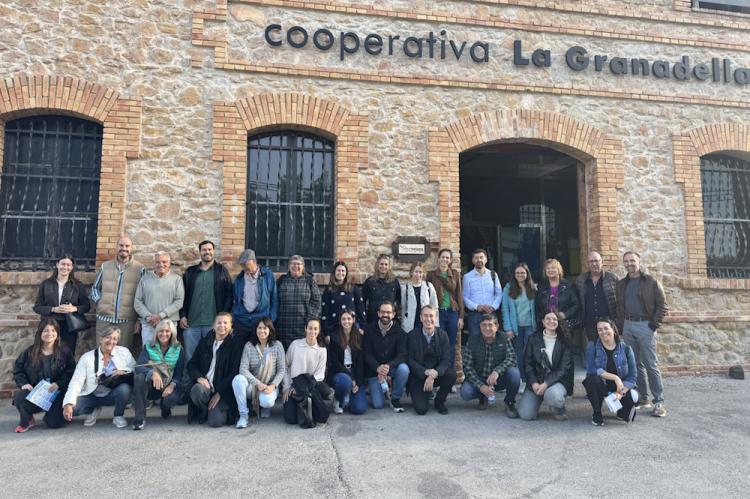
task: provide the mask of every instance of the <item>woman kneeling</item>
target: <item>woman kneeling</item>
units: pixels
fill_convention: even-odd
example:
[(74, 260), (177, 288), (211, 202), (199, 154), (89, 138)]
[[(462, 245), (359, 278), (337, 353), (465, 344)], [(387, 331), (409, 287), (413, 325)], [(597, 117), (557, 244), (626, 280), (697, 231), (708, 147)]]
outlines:
[(146, 344), (139, 357), (134, 380), (134, 402), (135, 418), (133, 424), (133, 430), (142, 430), (145, 424), (146, 400), (161, 400), (161, 412), (162, 418), (167, 419), (171, 414), (171, 408), (178, 404), (180, 396), (180, 383), (185, 367), (185, 353), (177, 338), (177, 332), (175, 323), (167, 318), (158, 323), (155, 329), (155, 338), (150, 342)]
[(597, 331), (599, 338), (594, 342), (589, 343), (586, 356), (587, 376), (583, 383), (586, 389), (587, 396), (593, 408), (592, 425), (603, 426), (604, 422), (601, 409), (604, 399), (609, 396), (614, 400), (619, 401), (620, 408), (616, 411), (617, 417), (626, 422), (631, 422), (635, 418), (636, 412), (635, 405), (638, 400), (638, 393), (634, 388), (637, 376), (635, 357), (632, 348), (620, 340), (616, 325), (610, 320), (599, 320), (597, 324)]
[(232, 385), (240, 416), (236, 424), (236, 429), (246, 428), (249, 420), (248, 399), (252, 402), (254, 412), (262, 418), (268, 418), (278, 395), (278, 386), (282, 381), (286, 372), (286, 366), (285, 353), (281, 342), (276, 340), (275, 328), (270, 317), (263, 317), (257, 325), (255, 333), (250, 336), (250, 340), (244, 347), (238, 374), (233, 378)]
[(564, 421), (568, 419), (565, 408), (565, 397), (573, 393), (573, 363), (568, 339), (560, 324), (556, 312), (547, 312), (543, 318), (543, 330), (534, 334), (529, 338), (525, 353), (526, 388), (519, 404), (518, 411), (520, 417), (525, 420), (532, 420), (537, 418), (540, 406), (543, 401), (549, 406), (556, 420)]
[(333, 408), (334, 414), (341, 414), (347, 406), (352, 414), (359, 415), (366, 413), (367, 401), (365, 390), (364, 361), (361, 345), (361, 335), (355, 328), (355, 312), (351, 310), (345, 310), (340, 313), (339, 327), (338, 332), (332, 334), (328, 348), (328, 381), (333, 389), (335, 398)]
[(63, 417), (70, 422), (73, 417), (82, 414), (86, 415), (83, 426), (94, 426), (103, 406), (114, 406), (113, 424), (118, 428), (127, 428), (127, 422), (124, 416), (125, 407), (131, 396), (132, 374), (135, 364), (135, 360), (128, 349), (117, 345), (120, 337), (120, 329), (112, 326), (103, 332), (97, 349), (85, 353), (79, 360), (63, 401)]
[(60, 428), (64, 423), (62, 405), (63, 397), (75, 369), (75, 361), (71, 352), (66, 346), (61, 346), (60, 328), (57, 321), (51, 318), (41, 320), (32, 345), (16, 359), (14, 371), (14, 380), (20, 390), (14, 394), (13, 403), (19, 413), (20, 421), (14, 432), (19, 433), (26, 432), (36, 424), (32, 414), (45, 410), (26, 398), (38, 383), (45, 381), (50, 385), (46, 388), (51, 392), (59, 391), (44, 415), (44, 421), (49, 428)]

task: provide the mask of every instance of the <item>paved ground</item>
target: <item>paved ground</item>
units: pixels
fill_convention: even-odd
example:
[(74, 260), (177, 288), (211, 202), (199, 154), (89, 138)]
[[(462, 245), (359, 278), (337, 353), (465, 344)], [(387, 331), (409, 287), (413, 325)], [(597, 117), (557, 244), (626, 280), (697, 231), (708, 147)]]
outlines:
[[(608, 418), (603, 429), (590, 425), (590, 407), (579, 391), (569, 403), (570, 422), (553, 421), (546, 412), (535, 423), (507, 419), (499, 408), (479, 412), (453, 395), (449, 400), (450, 415), (441, 416), (433, 411), (422, 417), (415, 416), (407, 400), (407, 413), (397, 415), (387, 410), (369, 412), (363, 416), (333, 416), (328, 424), (309, 431), (283, 424), (278, 406), (271, 418), (244, 430), (187, 425), (183, 416), (164, 422), (153, 408), (145, 431), (116, 430), (105, 417), (93, 428), (84, 428), (80, 419), (58, 431), (36, 428), (20, 436), (12, 432), (16, 422), (16, 410), (5, 402), (0, 403), (0, 458), (3, 468), (0, 496), (9, 498), (87, 496), (112, 497), (465, 497), (747, 497), (750, 486), (750, 423), (747, 396), (748, 382), (708, 377), (704, 378), (668, 378), (666, 384), (670, 414), (663, 420), (640, 414), (631, 426)], [(184, 406), (175, 415), (185, 414)]]

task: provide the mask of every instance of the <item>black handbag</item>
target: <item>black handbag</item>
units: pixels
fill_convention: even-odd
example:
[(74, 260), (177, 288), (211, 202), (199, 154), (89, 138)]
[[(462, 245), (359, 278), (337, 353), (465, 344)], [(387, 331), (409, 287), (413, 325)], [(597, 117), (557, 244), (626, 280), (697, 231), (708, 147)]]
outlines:
[(85, 330), (89, 328), (89, 324), (85, 317), (82, 313), (76, 312), (66, 313), (66, 324), (68, 333), (74, 333)]
[[(98, 377), (98, 384), (106, 388), (113, 389), (122, 384), (127, 384), (132, 386), (134, 383), (134, 372), (129, 372), (121, 375), (112, 375), (106, 376), (103, 374)], [(93, 352), (95, 356), (94, 365), (94, 372), (98, 373), (99, 360), (98, 351)]]

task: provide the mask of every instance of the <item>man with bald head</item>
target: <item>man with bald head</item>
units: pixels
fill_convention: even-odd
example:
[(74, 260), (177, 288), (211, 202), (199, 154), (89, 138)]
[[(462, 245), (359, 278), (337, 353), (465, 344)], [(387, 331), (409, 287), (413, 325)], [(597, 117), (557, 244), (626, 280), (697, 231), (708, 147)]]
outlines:
[(575, 279), (582, 311), (583, 325), (588, 341), (594, 341), (597, 337), (596, 325), (599, 319), (606, 318), (614, 318), (617, 311), (617, 304), (615, 291), (618, 278), (614, 273), (604, 270), (601, 254), (592, 250), (587, 256), (586, 260), (588, 271), (581, 274)]
[(118, 344), (127, 348), (131, 348), (137, 317), (134, 305), (135, 293), (144, 271), (144, 266), (133, 258), (133, 242), (128, 236), (124, 235), (118, 239), (115, 259), (104, 262), (98, 272), (91, 289), (91, 298), (96, 304), (96, 330), (98, 334), (116, 325), (121, 334)]

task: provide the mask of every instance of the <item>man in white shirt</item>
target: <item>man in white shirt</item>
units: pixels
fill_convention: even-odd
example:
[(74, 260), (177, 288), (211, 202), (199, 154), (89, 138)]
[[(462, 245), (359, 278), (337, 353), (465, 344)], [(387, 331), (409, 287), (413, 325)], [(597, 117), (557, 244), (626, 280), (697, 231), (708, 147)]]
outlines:
[(487, 252), (483, 249), (476, 249), (471, 256), (474, 269), (463, 276), (462, 289), (464, 305), (468, 309), (467, 326), (470, 336), (480, 334), (480, 327), (481, 317), (486, 314), (497, 314), (502, 298), (502, 288), (496, 273), (486, 268), (487, 260)]

